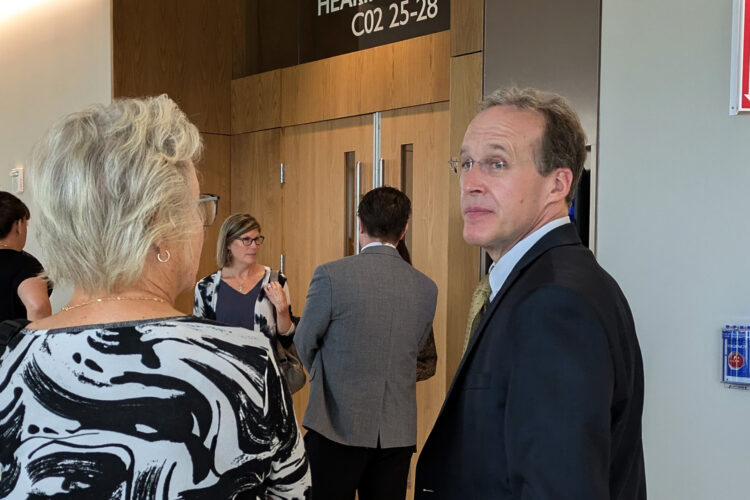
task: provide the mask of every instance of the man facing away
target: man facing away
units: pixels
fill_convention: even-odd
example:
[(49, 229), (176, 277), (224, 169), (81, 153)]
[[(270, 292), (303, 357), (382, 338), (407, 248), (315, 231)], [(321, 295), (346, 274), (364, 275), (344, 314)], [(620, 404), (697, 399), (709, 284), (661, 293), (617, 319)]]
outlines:
[(577, 116), (562, 97), (533, 89), (500, 89), (488, 97), (467, 129), (457, 164), (460, 180), (464, 240), (487, 250), (494, 263), (489, 275), (490, 302), (470, 340), (438, 418), (418, 460), (415, 493), (417, 499), (563, 499), (567, 500), (644, 499), (646, 495), (641, 430), (643, 398), (642, 360), (629, 305), (615, 281), (597, 264), (592, 253), (583, 246), (567, 215), (586, 155), (584, 134)]
[(307, 430), (305, 445), (310, 463), (313, 483), (313, 498), (324, 500), (353, 499), (357, 490), (360, 500), (404, 499), (410, 461), (416, 445), (416, 381), (418, 352), (429, 336), (436, 306), (437, 288), (433, 281), (414, 268), (399, 255), (395, 245), (404, 237), (411, 210), (410, 201), (404, 193), (391, 187), (381, 187), (368, 192), (359, 203), (361, 253), (322, 265), (315, 270), (309, 289), (303, 315), (295, 333), (295, 343), (301, 358), (310, 375), (310, 395), (303, 425)]

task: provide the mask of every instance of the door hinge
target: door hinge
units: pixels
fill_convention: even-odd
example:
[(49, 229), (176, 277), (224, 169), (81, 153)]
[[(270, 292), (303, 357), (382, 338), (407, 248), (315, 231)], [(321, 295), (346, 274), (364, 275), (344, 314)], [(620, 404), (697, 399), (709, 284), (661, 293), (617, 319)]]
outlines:
[(285, 272), (285, 254), (281, 253), (280, 256), (280, 272), (283, 273)]
[(282, 163), (280, 163), (280, 184), (282, 184), (282, 186), (285, 182), (285, 165), (282, 161)]

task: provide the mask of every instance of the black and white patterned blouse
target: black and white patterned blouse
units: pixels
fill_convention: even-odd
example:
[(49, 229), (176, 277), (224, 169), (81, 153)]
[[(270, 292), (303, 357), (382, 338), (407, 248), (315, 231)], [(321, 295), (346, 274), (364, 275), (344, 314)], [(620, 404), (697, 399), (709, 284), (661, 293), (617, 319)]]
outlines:
[[(276, 314), (272, 303), (265, 292), (265, 286), (269, 283), (272, 270), (266, 265), (264, 275), (260, 281), (261, 289), (253, 309), (248, 312), (253, 315), (254, 329), (262, 332), (271, 339), (279, 333), (281, 343), (287, 347), (291, 343), (292, 335), (296, 328), (294, 322), (288, 332), (278, 332), (276, 324)], [(215, 320), (219, 296), (222, 288), (230, 286), (222, 283), (222, 271), (220, 269), (198, 281), (195, 287), (193, 315), (197, 317)], [(286, 295), (287, 300), (290, 304), (290, 295), (287, 277), (282, 273), (278, 273), (278, 281)], [(291, 339), (285, 342), (284, 338)], [(291, 305), (289, 311), (291, 315)]]
[(0, 498), (153, 499), (310, 498), (309, 468), (288, 392), (282, 387), (281, 377), (267, 338), (263, 334), (192, 317), (180, 317), (48, 330), (24, 330), (14, 338), (0, 362)]

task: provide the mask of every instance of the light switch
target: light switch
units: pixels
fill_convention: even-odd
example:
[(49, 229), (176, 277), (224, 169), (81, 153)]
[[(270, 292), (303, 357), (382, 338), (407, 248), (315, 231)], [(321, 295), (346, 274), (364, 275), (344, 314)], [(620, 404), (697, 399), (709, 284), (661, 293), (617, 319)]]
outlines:
[(17, 193), (23, 193), (24, 189), (24, 176), (23, 167), (16, 167), (10, 171), (10, 175), (12, 179), (12, 192)]

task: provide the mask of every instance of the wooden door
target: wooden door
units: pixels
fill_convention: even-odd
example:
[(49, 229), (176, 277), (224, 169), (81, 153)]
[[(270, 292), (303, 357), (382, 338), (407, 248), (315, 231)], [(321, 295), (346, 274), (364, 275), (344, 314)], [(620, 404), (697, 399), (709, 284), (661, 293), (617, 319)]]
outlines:
[(258, 262), (274, 269), (279, 269), (283, 243), (282, 217), (283, 207), (283, 192), (280, 179), (281, 129), (273, 129), (265, 131), (232, 136), (232, 198), (231, 209), (232, 213), (249, 213), (258, 220), (265, 239), (258, 253)]
[[(299, 315), (303, 310), (307, 291), (315, 266), (346, 255), (346, 173), (347, 153), (353, 153), (355, 161), (362, 162), (361, 180), (362, 194), (372, 185), (372, 114), (355, 117), (284, 128), (282, 136), (282, 159), (286, 166), (286, 181), (282, 188), (284, 204), (282, 212), (283, 248), (286, 258), (286, 273), (290, 281), (293, 308)], [(449, 105), (445, 102), (383, 112), (381, 130), (381, 155), (384, 160), (384, 184), (407, 190), (412, 202), (411, 249), (413, 264), (437, 283), (439, 290), (448, 289), (449, 265), (447, 259), (448, 238), (444, 229), (449, 216), (446, 195), (453, 180), (448, 167), (449, 152)], [(438, 357), (437, 371), (434, 377), (417, 385), (418, 413), (418, 450), (422, 447), (444, 400), (447, 388), (446, 365), (446, 316), (447, 302), (444, 294), (439, 293), (434, 326)], [(308, 386), (293, 396), (297, 418), (301, 424), (307, 403)], [(413, 469), (409, 486), (409, 499), (413, 496)], [(233, 190), (233, 199), (240, 195)]]
[[(383, 112), (381, 130), (381, 155), (384, 160), (384, 183), (405, 190), (412, 202), (412, 211), (409, 248), (414, 266), (437, 283), (439, 291), (437, 308), (433, 325), (438, 356), (438, 362), (435, 376), (417, 384), (418, 422), (417, 446), (420, 451), (433, 425), (447, 392), (446, 369), (446, 296), (450, 267), (447, 260), (448, 236), (445, 230), (449, 216), (448, 205), (445, 195), (449, 190), (449, 183), (458, 179), (452, 179), (448, 166), (449, 152), (449, 106), (447, 102)], [(413, 482), (416, 459), (412, 460), (407, 498), (413, 498)], [(463, 332), (450, 332), (455, 335)]]
[[(347, 208), (346, 183), (347, 161), (361, 162), (362, 186), (367, 175), (371, 176), (372, 160), (372, 118), (370, 114), (354, 117), (284, 128), (282, 140), (282, 157), (286, 167), (285, 183), (283, 187), (284, 207), (282, 212), (283, 246), (285, 257), (285, 272), (289, 280), (293, 308), (296, 314), (301, 314), (304, 308), (307, 290), (315, 268), (320, 264), (343, 257), (347, 246)], [(308, 385), (293, 396), (295, 412), (301, 424), (307, 404)]]

